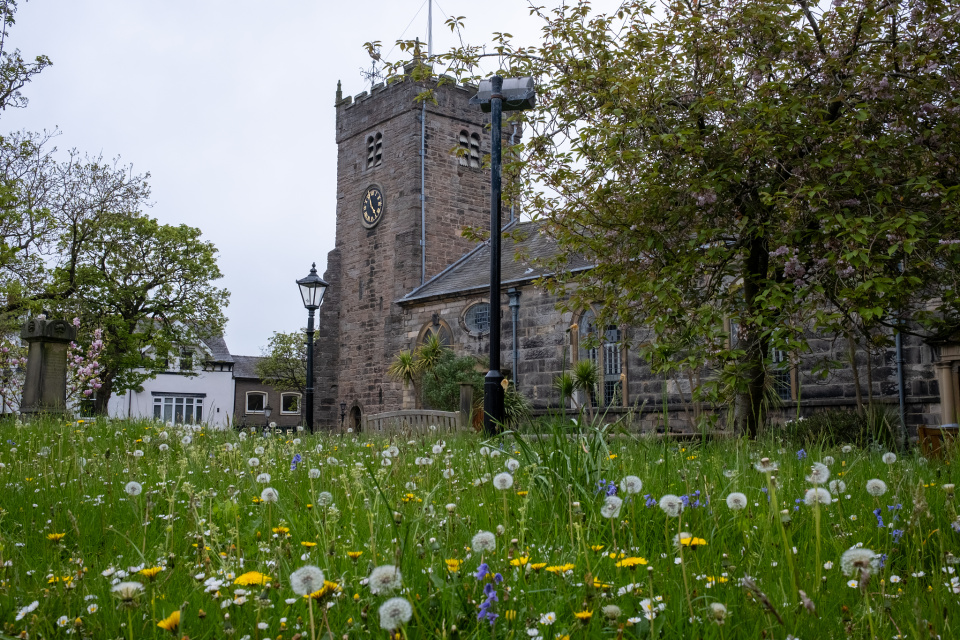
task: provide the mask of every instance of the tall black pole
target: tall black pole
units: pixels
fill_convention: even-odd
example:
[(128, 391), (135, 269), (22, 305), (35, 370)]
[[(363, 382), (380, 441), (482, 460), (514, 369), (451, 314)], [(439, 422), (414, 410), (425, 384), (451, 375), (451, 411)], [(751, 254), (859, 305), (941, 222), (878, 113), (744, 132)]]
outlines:
[(306, 382), (305, 394), (306, 410), (306, 421), (309, 432), (313, 433), (314, 427), (314, 391), (313, 368), (314, 333), (315, 329), (314, 324), (315, 309), (308, 309), (307, 341)]
[(492, 88), (491, 105), (492, 142), (491, 149), (490, 266), (490, 336), (489, 370), (485, 377), (484, 390), (484, 431), (487, 436), (496, 434), (504, 421), (504, 400), (503, 377), (501, 373), (500, 348), (501, 315), (500, 311), (501, 251), (501, 143), (502, 113), (502, 93), (503, 77), (496, 75), (491, 78)]

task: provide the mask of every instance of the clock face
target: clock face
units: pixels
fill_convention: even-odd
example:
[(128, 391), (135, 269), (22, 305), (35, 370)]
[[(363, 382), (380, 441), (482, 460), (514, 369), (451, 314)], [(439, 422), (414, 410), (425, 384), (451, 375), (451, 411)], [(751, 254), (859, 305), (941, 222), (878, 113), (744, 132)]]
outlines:
[(363, 196), (362, 206), (361, 210), (362, 214), (362, 223), (367, 229), (375, 227), (383, 216), (385, 202), (381, 188), (379, 186), (373, 185), (366, 190)]

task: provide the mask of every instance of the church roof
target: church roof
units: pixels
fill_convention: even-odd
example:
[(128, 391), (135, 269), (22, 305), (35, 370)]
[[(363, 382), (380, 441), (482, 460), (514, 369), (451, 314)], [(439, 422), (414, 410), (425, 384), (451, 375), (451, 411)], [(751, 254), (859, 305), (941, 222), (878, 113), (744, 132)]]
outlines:
[(232, 357), (234, 360), (233, 377), (236, 379), (260, 379), (256, 372), (256, 365), (262, 358), (259, 356), (246, 356), (236, 355)]
[[(559, 250), (556, 241), (545, 233), (543, 225), (535, 222), (509, 224), (502, 239), (501, 258), (501, 286), (507, 286), (525, 283), (552, 273), (537, 264), (557, 255)], [(486, 240), (422, 285), (398, 301), (402, 305), (437, 297), (486, 291), (490, 287), (490, 245)], [(578, 271), (589, 268), (593, 265), (582, 259), (572, 258), (568, 265), (569, 271)], [(522, 255), (522, 260), (517, 260), (517, 254)]]

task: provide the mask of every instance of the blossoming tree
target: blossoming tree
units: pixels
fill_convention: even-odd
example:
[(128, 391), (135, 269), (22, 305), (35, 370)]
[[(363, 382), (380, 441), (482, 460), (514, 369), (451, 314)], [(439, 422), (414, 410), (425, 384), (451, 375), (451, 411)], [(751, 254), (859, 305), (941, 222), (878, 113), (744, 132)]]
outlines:
[[(609, 320), (652, 329), (657, 337), (638, 348), (661, 371), (679, 367), (705, 372), (699, 398), (724, 402), (739, 398), (738, 422), (752, 435), (762, 423), (773, 349), (801, 354), (812, 332), (853, 332), (872, 340), (888, 340), (897, 327), (927, 336), (948, 335), (960, 326), (960, 189), (956, 149), (960, 140), (960, 26), (950, 2), (870, 1), (812, 5), (806, 2), (628, 1), (610, 15), (594, 15), (588, 3), (571, 3), (552, 12), (534, 10), (543, 20), (542, 43), (521, 47), (507, 34), (496, 34), (495, 54), (466, 46), (436, 59), (454, 71), (476, 68), (484, 55), (498, 55), (504, 76), (535, 76), (538, 108), (518, 113), (526, 132), (517, 165), (527, 206), (561, 244), (554, 266), (561, 275), (570, 256), (584, 256), (596, 266), (590, 271), (556, 278), (551, 285), (568, 292), (570, 309), (593, 303)], [(733, 345), (722, 327), (729, 318), (740, 328)]]

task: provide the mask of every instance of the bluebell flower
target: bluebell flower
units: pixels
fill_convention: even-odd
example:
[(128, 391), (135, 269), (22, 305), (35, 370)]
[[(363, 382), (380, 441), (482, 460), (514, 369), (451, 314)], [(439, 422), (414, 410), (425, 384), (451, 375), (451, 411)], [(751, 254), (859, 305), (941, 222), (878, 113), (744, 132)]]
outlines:
[(901, 529), (894, 529), (891, 534), (894, 543), (898, 543), (902, 537), (904, 535), (905, 531)]
[(807, 456), (807, 454), (804, 449), (801, 449), (797, 451), (797, 459), (800, 460), (804, 460)]
[(877, 519), (878, 523), (878, 527), (880, 528), (884, 527), (884, 523), (881, 514), (881, 510), (880, 508), (876, 508), (873, 512)]
[(644, 495), (645, 501), (645, 506), (649, 508), (654, 507), (658, 505), (658, 501), (649, 494)]
[(291, 471), (295, 471), (297, 467), (297, 464), (301, 462), (302, 460), (301, 454), (297, 453), (293, 458), (291, 462), (291, 466), (290, 469)]
[(475, 574), (475, 578), (478, 580), (483, 580), (489, 572), (489, 567), (487, 563), (483, 562), (479, 566)]

